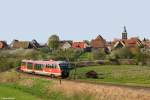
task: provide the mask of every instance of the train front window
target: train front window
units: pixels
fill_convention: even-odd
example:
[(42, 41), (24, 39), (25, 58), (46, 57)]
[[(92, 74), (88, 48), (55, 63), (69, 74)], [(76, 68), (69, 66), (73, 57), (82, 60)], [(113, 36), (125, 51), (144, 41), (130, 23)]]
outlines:
[(58, 65), (61, 67), (59, 68), (64, 69), (68, 69), (68, 64), (64, 63)]

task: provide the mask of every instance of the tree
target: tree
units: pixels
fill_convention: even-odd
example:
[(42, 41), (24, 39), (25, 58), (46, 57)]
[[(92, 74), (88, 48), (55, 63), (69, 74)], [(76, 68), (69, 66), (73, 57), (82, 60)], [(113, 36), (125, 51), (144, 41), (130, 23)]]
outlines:
[(117, 50), (117, 54), (120, 59), (129, 59), (133, 58), (133, 55), (130, 49), (128, 48), (122, 48)]
[(59, 49), (55, 50), (52, 54), (53, 59), (60, 60), (73, 61), (74, 61), (81, 55), (82, 51), (71, 49), (61, 50), (63, 49)]
[(59, 36), (55, 35), (53, 35), (49, 37), (48, 42), (48, 47), (53, 50), (56, 50), (59, 46)]
[(108, 57), (110, 59), (130, 59), (134, 57), (134, 56), (130, 49), (128, 48), (122, 48), (115, 50), (110, 53)]
[(149, 50), (147, 50), (144, 48), (140, 50), (135, 54), (135, 60), (136, 60), (138, 64), (144, 65), (148, 65), (149, 67), (150, 63), (150, 54)]
[(99, 60), (102, 59), (100, 60), (105, 59), (106, 55), (105, 51), (102, 49), (93, 49), (92, 51), (93, 59), (98, 60)]

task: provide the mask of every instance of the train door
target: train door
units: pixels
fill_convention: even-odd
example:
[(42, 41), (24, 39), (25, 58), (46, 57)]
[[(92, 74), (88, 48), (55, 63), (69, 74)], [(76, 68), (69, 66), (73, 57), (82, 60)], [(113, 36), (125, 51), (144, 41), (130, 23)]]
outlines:
[(34, 67), (33, 69), (34, 65), (33, 62), (28, 62), (26, 63), (27, 67), (27, 72), (28, 72), (32, 73), (34, 69)]
[(22, 71), (27, 69), (27, 67), (26, 62), (21, 62), (21, 68), (20, 68)]

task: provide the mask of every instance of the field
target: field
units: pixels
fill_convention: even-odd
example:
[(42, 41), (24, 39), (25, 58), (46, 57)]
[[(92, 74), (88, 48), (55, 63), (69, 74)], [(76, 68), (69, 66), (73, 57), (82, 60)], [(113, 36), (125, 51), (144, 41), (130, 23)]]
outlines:
[[(81, 81), (84, 81), (98, 83), (104, 83), (126, 85), (137, 86), (141, 86), (150, 87), (150, 67), (145, 66), (129, 65), (104, 65), (100, 66), (91, 66), (87, 67), (77, 68), (77, 79)], [(99, 75), (98, 74), (98, 79), (87, 78), (85, 77), (85, 73), (92, 70), (96, 71)], [(74, 70), (72, 70), (71, 75), (70, 77), (73, 78), (74, 76)]]
[[(150, 88), (140, 87), (140, 88), (121, 86), (117, 84), (125, 85), (144, 86), (150, 87), (149, 80), (150, 72), (150, 68), (145, 66), (137, 66), (125, 65), (117, 66), (113, 65), (108, 65), (106, 66), (98, 66), (88, 67), (78, 68), (77, 71), (78, 77), (77, 81), (64, 80), (63, 79), (61, 84), (59, 83), (59, 79), (54, 79), (39, 77), (22, 73), (18, 73), (13, 69), (5, 72), (1, 72), (0, 75), (0, 99), (10, 98), (14, 98), (17, 100), (70, 100), (150, 100)], [(97, 79), (92, 79), (84, 77), (85, 72), (90, 71), (90, 70), (94, 70), (99, 73), (99, 78)], [(109, 85), (101, 84), (103, 83), (109, 83)], [(90, 82), (95, 83), (99, 83), (97, 84), (91, 84)], [(74, 69), (73, 71), (72, 69), (72, 75), (73, 73)], [(115, 84), (117, 85), (112, 85)]]
[(4, 85), (2, 85), (4, 86), (0, 85), (0, 99), (13, 99), (26, 100), (32, 100), (30, 99), (35, 100), (39, 100), (37, 97), (33, 96), (32, 95), (32, 94), (27, 93), (16, 89), (14, 88), (8, 87)]

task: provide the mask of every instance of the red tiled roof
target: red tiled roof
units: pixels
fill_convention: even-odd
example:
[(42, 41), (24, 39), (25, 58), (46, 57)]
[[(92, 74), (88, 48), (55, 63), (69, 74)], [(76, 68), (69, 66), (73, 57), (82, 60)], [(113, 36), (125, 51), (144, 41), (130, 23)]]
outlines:
[(116, 40), (111, 43), (115, 44), (120, 41), (125, 44), (126, 47), (135, 47), (139, 45), (142, 45), (142, 42), (137, 38), (136, 37), (132, 37), (132, 38), (125, 40), (127, 39), (123, 40), (125, 39), (117, 40)]
[(0, 41), (0, 49), (3, 48), (7, 47), (7, 43), (4, 41)]
[(77, 48), (81, 49), (85, 48), (85, 42), (73, 42), (72, 47), (73, 48)]
[(106, 40), (105, 39), (104, 40), (102, 36), (98, 35), (96, 38), (96, 39), (91, 40), (91, 46), (94, 48), (104, 48), (106, 44)]
[(140, 44), (137, 42), (142, 42), (138, 40), (140, 39), (136, 38), (131, 38), (125, 41), (125, 45), (129, 47), (135, 47)]

